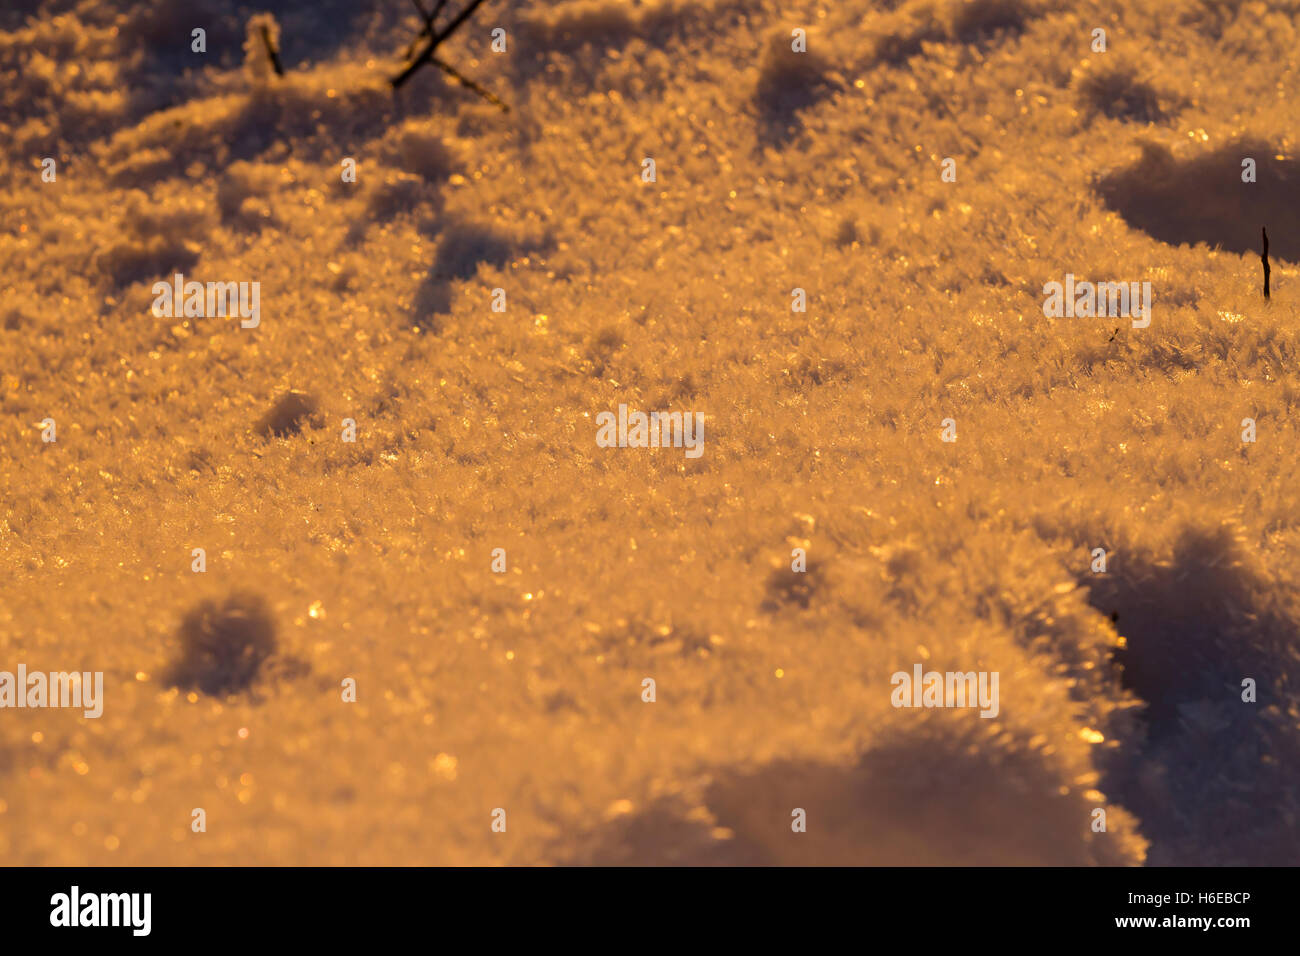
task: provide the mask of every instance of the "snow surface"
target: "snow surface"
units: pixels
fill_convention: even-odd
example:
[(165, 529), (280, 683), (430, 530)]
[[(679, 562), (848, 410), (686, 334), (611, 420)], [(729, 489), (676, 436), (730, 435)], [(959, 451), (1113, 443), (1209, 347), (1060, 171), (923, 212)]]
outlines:
[[(1300, 857), (1300, 518), (1295, 487), (1300, 166), (1296, 158), (1297, 11), (1294, 2), (1005, 0), (489, 2), (438, 53), (510, 105), (506, 113), (429, 67), (394, 95), (388, 86), (420, 24), (409, 2), (243, 3), (224, 0), (10, 0), (0, 18), (0, 669), (104, 671), (103, 718), (66, 710), (0, 709), (0, 861), (19, 864), (530, 864), (534, 863), (1041, 864), (1295, 863)], [(915, 666), (1000, 673), (1000, 713), (892, 707), (890, 675)], [(179, 271), (198, 281), (260, 281), (261, 326), (243, 330), (237, 318), (154, 318), (152, 284)], [(1043, 317), (1043, 284), (1076, 278), (1153, 283), (1154, 321)], [(703, 413), (705, 453), (596, 446), (596, 415), (619, 408)], [(273, 15), (286, 75), (275, 77), (245, 27), (260, 10)], [(1272, 301), (1263, 301), (1256, 235), (1273, 238)], [(1258, 183), (1240, 182), (1242, 156), (1258, 159)], [(807, 30), (808, 54), (790, 51), (792, 29)], [(1096, 547), (1109, 551), (1107, 574), (1089, 571)], [(807, 549), (807, 573), (791, 571), (792, 548)], [(507, 30), (507, 53), (489, 50), (495, 26)], [(1257, 681), (1258, 703), (1242, 703), (1242, 679)]]

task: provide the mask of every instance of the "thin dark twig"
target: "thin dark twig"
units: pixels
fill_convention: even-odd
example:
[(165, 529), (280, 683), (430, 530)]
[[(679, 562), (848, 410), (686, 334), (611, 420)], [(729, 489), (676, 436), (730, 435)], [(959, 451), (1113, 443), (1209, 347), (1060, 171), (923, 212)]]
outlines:
[[(392, 87), (396, 89), (403, 85), (418, 68), (428, 62), (432, 61), (434, 52), (440, 44), (451, 36), (476, 10), (485, 0), (472, 0), (452, 19), (445, 28), (429, 36), (424, 47), (402, 71), (390, 80)], [(441, 3), (434, 11), (441, 10)]]
[(422, 22), (422, 27), (417, 35), (408, 46), (403, 56), (403, 60), (409, 60), (419, 42), (426, 37), (431, 35), (433, 30), (433, 23), (445, 0), (441, 0), (432, 13), (426, 12), (420, 0), (412, 0)]
[(1268, 259), (1268, 240), (1266, 228), (1262, 226), (1262, 249), (1261, 258), (1263, 266), (1264, 278), (1263, 292), (1266, 302), (1270, 297), (1270, 265)]
[(492, 104), (497, 106), (504, 112), (509, 112), (509, 106), (498, 98), (494, 94), (471, 79), (458, 72), (454, 67), (437, 57), (432, 57), (430, 62), (452, 77), (462, 85), (476, 92)]
[(269, 28), (265, 25), (261, 25), (261, 35), (274, 71), (279, 76), (284, 76), (282, 65), (279, 58), (278, 53), (274, 46), (270, 37)]

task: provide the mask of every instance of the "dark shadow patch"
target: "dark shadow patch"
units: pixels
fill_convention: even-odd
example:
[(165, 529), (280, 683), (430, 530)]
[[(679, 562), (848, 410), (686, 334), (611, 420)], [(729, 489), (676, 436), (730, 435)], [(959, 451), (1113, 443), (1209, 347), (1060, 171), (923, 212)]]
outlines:
[[(157, 235), (150, 237), (141, 237), (120, 241), (102, 251), (96, 259), (96, 268), (118, 289), (135, 283), (164, 276), (169, 277), (178, 272), (189, 273), (200, 258), (200, 248), (190, 241), (173, 236)], [(183, 312), (183, 302), (173, 306)]]
[[(202, 201), (175, 200), (167, 203), (152, 201), (142, 190), (130, 190), (113, 204), (116, 215), (116, 241), (95, 253), (92, 260), (94, 269), (115, 287), (121, 288), (136, 282), (158, 280), (170, 283), (175, 272), (188, 273), (201, 257), (202, 242), (210, 233), (212, 220)], [(174, 316), (184, 314), (184, 300), (172, 302)]]
[(874, 54), (875, 59), (888, 65), (895, 66), (905, 63), (908, 59), (921, 53), (923, 42), (942, 42), (948, 38), (947, 34), (938, 24), (930, 23), (911, 30), (889, 33), (876, 39)]
[(442, 190), (418, 176), (407, 172), (388, 170), (378, 176), (368, 179), (363, 187), (365, 208), (363, 215), (355, 219), (348, 229), (346, 240), (350, 245), (362, 241), (371, 226), (391, 222), (401, 216), (415, 213), (431, 217), (436, 221), (444, 206)]
[(806, 571), (796, 572), (785, 562), (769, 574), (766, 584), (766, 597), (759, 607), (766, 613), (776, 613), (784, 607), (796, 607), (807, 610), (815, 599), (824, 595), (828, 585), (826, 580), (827, 568), (824, 562), (809, 558)]
[(597, 379), (604, 379), (617, 355), (626, 346), (626, 339), (621, 329), (616, 324), (603, 327), (588, 339), (585, 350), (587, 362), (584, 366), (588, 374)]
[(442, 137), (427, 129), (414, 128), (403, 131), (396, 145), (397, 156), (404, 169), (430, 183), (441, 185), (463, 167), (459, 158)]
[(1237, 21), (1246, 5), (1230, 0), (1196, 0), (1177, 11), (1176, 20), (1179, 26), (1189, 26), (1217, 43), (1223, 40), (1224, 35)]
[[(1063, 780), (1036, 752), (1001, 752), (987, 739), (978, 749), (956, 735), (904, 740), (868, 751), (855, 764), (839, 765), (800, 759), (779, 760), (756, 768), (724, 768), (714, 773), (700, 809), (690, 813), (681, 800), (664, 800), (609, 823), (578, 841), (575, 863), (603, 865), (963, 866), (1061, 866), (1134, 864), (1142, 859), (1142, 841), (1123, 814), (1112, 812), (1108, 834), (1090, 833), (1090, 804), (1077, 789), (1061, 794)], [(795, 809), (806, 812), (807, 832), (792, 831)]]
[[(265, 11), (274, 15), (280, 27), (279, 55), (286, 71), (329, 60), (337, 49), (365, 31), (358, 29), (359, 24), (373, 17), (375, 5), (354, 0), (316, 0), (306, 5), (299, 0), (256, 0), (238, 7), (237, 20), (241, 29), (241, 42), (247, 21), (256, 12)], [(295, 41), (302, 36), (303, 42)]]
[(1023, 0), (964, 0), (954, 16), (950, 32), (954, 39), (967, 44), (982, 45), (1015, 37), (1025, 30), (1030, 15)]
[[(158, 179), (218, 175), (240, 161), (264, 164), (277, 173), (271, 184), (278, 190), (284, 186), (277, 175), (285, 160), (295, 148), (312, 155), (332, 155), (339, 150), (330, 180), (335, 191), (357, 188), (357, 184), (342, 184), (337, 160), (345, 156), (357, 157), (363, 146), (401, 119), (401, 107), (387, 87), (375, 81), (339, 89), (332, 98), (311, 79), (290, 72), (265, 88), (255, 87), (245, 95), (222, 95), (199, 100), (191, 99), (185, 108), (164, 108), (165, 104), (154, 104), (137, 124), (120, 124), (97, 151), (115, 183), (151, 190)], [(406, 108), (423, 113), (432, 108), (426, 96), (406, 93)], [(358, 178), (361, 183), (369, 182), (367, 173)]]
[(802, 127), (801, 111), (815, 105), (835, 90), (836, 85), (828, 76), (830, 67), (826, 60), (813, 51), (795, 52), (792, 48), (792, 38), (789, 31), (774, 33), (768, 40), (755, 91), (755, 101), (759, 119), (760, 138), (765, 142), (780, 145), (787, 143), (799, 133)]
[(511, 238), (488, 226), (471, 223), (451, 225), (444, 230), (433, 265), (417, 290), (412, 311), (412, 322), (423, 329), (436, 332), (440, 326), (440, 317), (451, 312), (451, 282), (473, 278), (482, 263), (502, 268), (514, 257), (519, 247)]
[(213, 454), (205, 448), (194, 448), (184, 457), (184, 468), (189, 471), (201, 473), (213, 471)]
[(263, 437), (288, 437), (300, 433), (304, 426), (319, 419), (319, 408), (317, 400), (307, 393), (291, 390), (282, 395), (268, 412), (256, 424), (255, 431)]
[[(77, 36), (79, 22), (82, 29), (113, 30), (107, 39), (91, 41), (86, 71), (93, 74), (109, 64), (116, 73), (112, 88), (124, 94), (125, 102), (120, 114), (81, 113), (81, 106), (65, 97), (42, 112), (62, 117), (59, 132), (61, 140), (77, 145), (114, 134), (149, 114), (179, 106), (199, 94), (204, 70), (228, 71), (237, 69), (244, 57), (243, 46), (247, 21), (253, 13), (270, 8), (280, 19), (284, 37), (307, 37), (311, 39), (284, 51), (286, 65), (292, 68), (309, 57), (324, 56), (352, 35), (351, 23), (357, 14), (353, 0), (327, 0), (306, 6), (298, 3), (243, 4), (226, 0), (138, 0), (124, 13), (108, 5), (78, 4), (68, 19), (69, 46), (86, 42)], [(117, 170), (131, 184), (149, 188), (145, 169), (134, 173)], [(204, 29), (205, 51), (193, 50), (193, 30)], [(40, 15), (48, 22), (56, 11), (56, 5), (46, 3)], [(169, 163), (159, 174), (175, 168)]]
[(514, 23), (503, 22), (510, 35), (509, 68), (515, 87), (522, 87), (542, 73), (571, 65), (570, 91), (601, 88), (601, 61), (611, 50), (635, 57), (643, 64), (646, 51), (669, 51), (680, 41), (694, 41), (706, 34), (722, 36), (752, 17), (752, 8), (742, 0), (714, 0), (702, 2), (629, 5), (617, 3), (542, 4), (531, 10), (521, 10)]
[(860, 236), (855, 218), (850, 215), (842, 217), (837, 226), (833, 239), (835, 245), (842, 249), (848, 249), (860, 241)]
[(555, 855), (569, 865), (621, 866), (748, 866), (765, 865), (773, 862), (758, 848), (730, 839), (716, 839), (709, 824), (689, 815), (689, 808), (674, 800), (662, 800), (636, 813), (628, 814), (606, 824), (591, 834), (581, 835), (575, 841), (576, 846), (559, 845), (555, 847)]
[[(236, 67), (242, 58), (243, 24), (218, 0), (139, 0), (125, 17), (121, 25), (121, 33), (127, 46), (135, 51), (130, 66), (133, 78), (162, 90), (175, 84), (176, 77), (188, 70), (198, 71), (207, 66), (225, 70)], [(205, 52), (194, 52), (192, 31), (198, 27), (205, 31)]]
[(143, 149), (129, 155), (119, 162), (110, 165), (107, 170), (107, 178), (112, 185), (124, 188), (146, 189), (150, 184), (169, 177), (173, 174), (174, 159), (164, 148)]
[[(1169, 560), (1117, 554), (1107, 574), (1087, 577), (1092, 607), (1111, 617), (1127, 642), (1116, 655), (1122, 684), (1147, 703), (1140, 729), (1107, 758), (1105, 789), (1143, 821), (1143, 834), (1153, 841), (1150, 860), (1155, 865), (1276, 865), (1300, 858), (1300, 835), (1285, 819), (1300, 819), (1300, 745), (1286, 711), (1300, 679), (1294, 644), (1297, 625), (1273, 585), (1252, 569), (1243, 536), (1232, 524), (1187, 529), (1176, 541)], [(1242, 702), (1242, 679), (1253, 678), (1259, 686), (1258, 703)]]
[(519, 25), (520, 38), (532, 48), (574, 53), (586, 45), (598, 50), (619, 49), (638, 36), (641, 25), (628, 7), (615, 4), (571, 5), (540, 16), (525, 16)]
[[(785, 865), (900, 866), (1069, 866), (1122, 863), (1133, 838), (1117, 826), (1108, 840), (1089, 840), (1087, 809), (1080, 794), (1060, 794), (1061, 780), (1033, 753), (998, 753), (990, 747), (974, 752), (946, 738), (936, 741), (899, 742), (868, 751), (856, 765), (848, 768), (804, 761), (779, 761), (759, 770), (722, 776), (709, 790), (708, 803), (719, 825), (734, 831), (746, 844), (762, 848), (769, 861)], [(791, 831), (792, 809), (797, 806), (808, 812), (808, 833), (796, 834)]]
[(216, 200), (222, 223), (234, 229), (249, 232), (258, 232), (267, 225), (277, 225), (268, 198), (276, 188), (276, 171), (273, 167), (238, 161), (224, 171), (217, 183)]
[(465, 280), (474, 276), (480, 264), (487, 263), (498, 267), (503, 266), (510, 260), (514, 252), (514, 245), (509, 238), (490, 227), (471, 223), (452, 227), (444, 233), (432, 270), (434, 274), (443, 278)]
[[(1259, 255), (1261, 227), (1268, 227), (1272, 257), (1300, 263), (1300, 162), (1292, 158), (1277, 160), (1281, 150), (1258, 141), (1240, 141), (1189, 160), (1177, 161), (1165, 146), (1142, 143), (1143, 155), (1135, 164), (1101, 178), (1095, 187), (1107, 206), (1121, 214), (1129, 225), (1171, 245), (1203, 243), (1237, 253)], [(1257, 182), (1242, 183), (1242, 161), (1247, 158), (1255, 159)]]
[(28, 17), (36, 17), (44, 5), (48, 14), (73, 12), (76, 5), (70, 0), (61, 0), (61, 2), (51, 4), (44, 0), (8, 0), (0, 9), (0, 30), (12, 32), (22, 29)]
[(1100, 114), (1119, 121), (1147, 124), (1161, 123), (1175, 115), (1178, 109), (1169, 96), (1162, 97), (1152, 85), (1141, 79), (1133, 68), (1127, 65), (1115, 65), (1089, 71), (1079, 84), (1079, 93), (1085, 110), (1091, 117)]
[[(206, 66), (228, 69), (238, 66), (244, 59), (243, 43), (249, 18), (259, 12), (272, 13), (280, 27), (280, 57), (286, 71), (329, 59), (338, 47), (357, 34), (355, 21), (371, 12), (354, 0), (315, 0), (307, 5), (298, 0), (258, 0), (254, 4), (224, 0), (142, 0), (134, 5), (123, 26), (124, 35), (143, 52), (137, 67), (139, 74), (165, 80), (189, 69), (199, 70)], [(197, 27), (206, 30), (206, 53), (193, 53), (191, 31)]]
[(168, 683), (184, 690), (197, 689), (208, 695), (222, 695), (244, 691), (253, 683), (263, 665), (276, 651), (275, 626), (265, 601), (254, 593), (235, 593), (222, 602), (205, 600), (186, 614), (180, 626), (181, 656), (167, 676)]
[(1177, 731), (1180, 705), (1204, 698), (1222, 696), (1224, 685), (1235, 683), (1234, 675), (1246, 676), (1272, 667), (1263, 648), (1230, 637), (1246, 622), (1252, 631), (1274, 633), (1287, 629), (1286, 621), (1260, 619), (1254, 604), (1267, 585), (1254, 579), (1243, 560), (1241, 544), (1232, 525), (1225, 524), (1211, 529), (1190, 528), (1178, 539), (1171, 559), (1164, 563), (1117, 555), (1108, 573), (1090, 578), (1090, 603), (1101, 612), (1122, 621), (1127, 646), (1115, 655), (1122, 670), (1122, 683), (1147, 703), (1148, 722), (1156, 733)]
[(957, 5), (946, 18), (937, 17), (933, 11), (921, 4), (889, 4), (898, 10), (885, 15), (873, 43), (873, 58), (888, 65), (899, 65), (922, 52), (923, 44), (951, 42), (965, 44), (978, 50), (987, 50), (998, 44), (1018, 37), (1037, 14), (1022, 0), (966, 0)]

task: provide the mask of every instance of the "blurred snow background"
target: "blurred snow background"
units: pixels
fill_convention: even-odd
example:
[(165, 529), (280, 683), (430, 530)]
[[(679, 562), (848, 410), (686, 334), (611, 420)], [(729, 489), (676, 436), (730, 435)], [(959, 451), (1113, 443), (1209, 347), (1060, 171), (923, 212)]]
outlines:
[[(512, 106), (505, 114), (429, 67), (395, 95), (387, 86), (420, 22), (404, 2), (10, 0), (0, 28), (0, 669), (105, 670), (104, 718), (53, 710), (0, 711), (0, 860), (22, 864), (950, 863), (1045, 864), (1295, 863), (1300, 792), (1299, 515), (1295, 488), (1300, 167), (1294, 144), (1298, 35), (1292, 2), (949, 0), (867, 2), (491, 2), (438, 52)], [(932, 669), (1000, 671), (1001, 714), (891, 708), (889, 675), (919, 662)], [(1065, 277), (1154, 283), (1153, 325), (1042, 317), (1042, 285)], [(596, 447), (594, 416), (619, 405), (705, 414), (705, 455)], [(177, 271), (200, 281), (261, 281), (262, 323), (151, 317), (151, 284)], [(259, 11), (275, 16), (285, 77), (244, 67), (245, 27)], [(259, 647), (250, 686), (201, 679), (221, 641)], [(1273, 300), (1264, 304), (1254, 239), (1266, 224), (1274, 241)], [(1240, 183), (1241, 157), (1258, 159), (1259, 183)], [(1094, 547), (1109, 550), (1108, 574), (1089, 573)], [(793, 547), (810, 555), (806, 577), (789, 571)], [(808, 833), (790, 833), (791, 808), (807, 809)], [(808, 30), (808, 54), (789, 52), (794, 27)], [(1258, 681), (1259, 703), (1240, 703), (1244, 677)], [(490, 52), (492, 28), (507, 30), (508, 53)], [(1258, 421), (1258, 443), (1241, 443), (1242, 418)], [(792, 288), (807, 290), (808, 313), (791, 313)], [(492, 549), (506, 549), (509, 572), (491, 573)], [(357, 183), (340, 182), (343, 158), (357, 159)], [(957, 159), (957, 182), (940, 181), (942, 158)], [(57, 420), (58, 443), (40, 442), (44, 418)], [(641, 182), (642, 158), (656, 159), (658, 182)], [(194, 807), (207, 810), (207, 833), (190, 832)]]

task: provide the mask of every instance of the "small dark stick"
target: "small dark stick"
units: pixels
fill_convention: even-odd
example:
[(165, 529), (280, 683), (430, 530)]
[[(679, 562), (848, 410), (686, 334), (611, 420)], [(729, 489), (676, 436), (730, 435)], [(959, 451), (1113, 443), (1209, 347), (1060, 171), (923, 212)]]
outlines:
[(261, 35), (275, 73), (279, 76), (283, 76), (283, 69), (277, 51), (274, 46), (270, 37), (269, 31), (267, 26), (263, 25), (261, 28)]
[(505, 112), (509, 113), (509, 106), (497, 97), (493, 93), (471, 79), (458, 72), (454, 67), (437, 57), (432, 57), (428, 61), (442, 70), (463, 86), (477, 93), (485, 99)]
[(1270, 299), (1270, 267), (1268, 259), (1268, 240), (1266, 228), (1262, 227), (1262, 251), (1261, 258), (1263, 266), (1264, 278), (1263, 294), (1266, 301)]
[(438, 0), (432, 12), (426, 12), (419, 0), (412, 0), (421, 18), (423, 25), (419, 33), (407, 48), (403, 58), (408, 61), (414, 52), (415, 48), (419, 42), (433, 33), (433, 25), (447, 0)]
[(1118, 326), (1114, 331), (1108, 342), (1113, 342), (1119, 330)]

